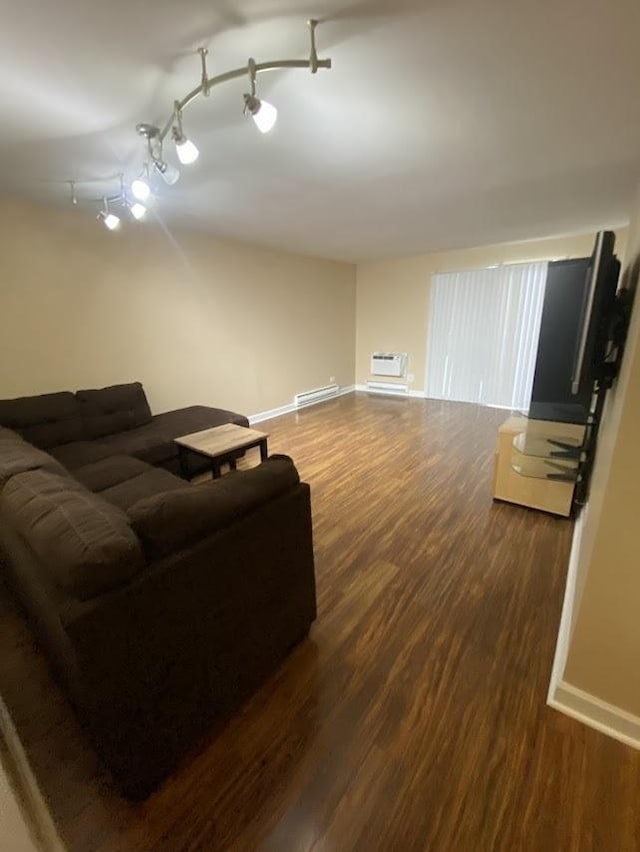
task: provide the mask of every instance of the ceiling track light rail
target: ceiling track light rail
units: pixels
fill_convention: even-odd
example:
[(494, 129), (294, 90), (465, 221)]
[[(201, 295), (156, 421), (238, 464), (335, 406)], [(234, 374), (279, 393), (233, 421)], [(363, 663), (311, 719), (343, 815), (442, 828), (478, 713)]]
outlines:
[[(308, 60), (275, 60), (258, 64), (251, 57), (246, 65), (211, 77), (208, 76), (207, 62), (208, 50), (203, 47), (198, 48), (201, 62), (201, 83), (180, 100), (175, 100), (171, 116), (162, 127), (140, 122), (136, 127), (137, 134), (147, 140), (147, 158), (141, 172), (131, 181), (130, 190), (133, 200), (129, 198), (123, 175), (120, 175), (120, 193), (101, 197), (103, 208), (97, 217), (112, 231), (120, 225), (120, 219), (110, 212), (109, 203), (120, 203), (137, 219), (142, 219), (147, 211), (144, 205), (151, 198), (151, 173), (158, 174), (167, 185), (174, 185), (180, 177), (180, 171), (165, 159), (163, 152), (164, 139), (170, 134), (175, 145), (177, 157), (182, 165), (190, 165), (199, 158), (198, 148), (183, 131), (183, 111), (199, 96), (209, 97), (212, 88), (232, 80), (248, 75), (250, 92), (244, 95), (244, 112), (250, 114), (259, 130), (264, 134), (273, 127), (277, 118), (277, 108), (256, 95), (256, 78), (258, 74), (274, 70), (300, 68), (310, 70), (313, 75), (320, 69), (332, 69), (331, 59), (318, 59), (315, 34), (318, 21), (314, 19), (307, 21), (310, 33), (310, 55)], [(76, 185), (81, 181), (69, 181), (72, 203), (77, 206)]]

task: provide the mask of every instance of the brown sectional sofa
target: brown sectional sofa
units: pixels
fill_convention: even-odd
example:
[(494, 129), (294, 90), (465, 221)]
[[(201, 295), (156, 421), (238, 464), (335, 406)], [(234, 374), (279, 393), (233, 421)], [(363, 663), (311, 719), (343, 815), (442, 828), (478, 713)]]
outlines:
[(151, 417), (141, 384), (0, 402), (0, 541), (4, 576), (29, 614), (43, 648), (101, 756), (127, 797), (144, 798), (218, 717), (225, 716), (247, 697), (307, 633), (316, 613), (309, 489), (287, 456), (274, 456), (255, 468), (193, 486), (173, 474), (177, 455), (171, 438), (222, 422), (248, 423), (245, 417), (221, 410), (197, 407)]
[[(247, 417), (226, 410), (200, 406), (193, 406), (156, 415), (151, 414), (145, 392), (140, 382), (101, 389), (56, 393), (11, 400), (0, 400), (0, 425), (17, 431), (23, 438), (37, 447), (50, 452), (70, 469), (117, 454), (129, 455), (175, 473), (179, 472), (177, 447), (173, 438), (227, 423), (249, 427)], [(203, 469), (202, 461), (193, 455), (188, 459), (191, 474)]]

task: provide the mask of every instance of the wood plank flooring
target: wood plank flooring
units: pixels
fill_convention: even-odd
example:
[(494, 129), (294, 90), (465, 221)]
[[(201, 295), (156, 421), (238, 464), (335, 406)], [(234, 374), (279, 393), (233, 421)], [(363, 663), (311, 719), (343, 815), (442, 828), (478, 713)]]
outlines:
[(75, 852), (218, 850), (281, 852), (418, 852), (486, 852), (633, 852), (640, 849), (640, 754), (546, 707), (545, 701), (560, 616), (572, 527), (571, 522), (490, 500), (496, 430), (506, 413), (474, 406), (353, 394), (260, 425), (270, 433), (269, 451), (289, 453), (312, 488), (319, 616), (309, 638), (231, 721), (217, 729), (154, 796), (136, 807), (122, 801), (98, 766), (20, 616), (5, 599), (0, 616), (0, 686), (65, 844)]

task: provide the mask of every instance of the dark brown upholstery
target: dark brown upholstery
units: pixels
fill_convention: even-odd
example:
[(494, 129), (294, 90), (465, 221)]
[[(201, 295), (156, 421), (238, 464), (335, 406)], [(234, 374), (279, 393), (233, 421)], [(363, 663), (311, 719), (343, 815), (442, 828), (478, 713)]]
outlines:
[(165, 555), (230, 524), (298, 484), (300, 478), (290, 457), (274, 455), (258, 467), (228, 475), (195, 488), (188, 486), (157, 494), (134, 504), (127, 510), (133, 528), (142, 541), (146, 550), (152, 558)]
[(125, 456), (113, 456), (107, 459), (74, 470), (74, 476), (91, 491), (99, 493), (107, 501), (125, 510), (139, 501), (177, 489), (185, 489), (184, 481), (162, 469), (154, 468), (138, 459)]
[(143, 798), (169, 773), (187, 749), (209, 730), (213, 720), (225, 718), (269, 676), (294, 646), (305, 637), (316, 615), (309, 486), (300, 484), (224, 529), (155, 562), (128, 585), (91, 602), (66, 610), (65, 631), (81, 665), (79, 676), (79, 708), (98, 750), (128, 797)]
[(82, 404), (82, 416), (84, 421), (86, 437), (93, 439), (142, 426), (151, 422), (152, 416), (144, 390), (140, 382), (116, 385), (100, 389), (81, 390), (76, 392), (76, 397)]
[(188, 488), (183, 480), (165, 470), (151, 467), (147, 465), (145, 471), (118, 484), (102, 490), (100, 494), (104, 499), (126, 511), (132, 506), (142, 500), (149, 499), (160, 493), (167, 493)]
[(68, 391), (50, 394), (6, 400), (0, 400), (0, 425), (17, 431), (23, 438), (37, 447), (44, 449), (80, 440), (84, 437), (84, 431), (80, 405), (73, 394)]
[(92, 463), (112, 457), (114, 453), (112, 449), (98, 441), (78, 441), (58, 447), (51, 448), (50, 453), (57, 460), (68, 470), (72, 472), (79, 468)]
[(100, 492), (146, 472), (151, 469), (146, 463), (128, 456), (116, 455), (76, 468), (73, 473), (75, 478), (91, 491)]
[(11, 477), (0, 494), (0, 513), (4, 523), (12, 527), (33, 550), (42, 563), (42, 570), (49, 573), (54, 583), (70, 595), (85, 600), (124, 583), (141, 570), (145, 563), (140, 544), (129, 524), (126, 515), (67, 475), (62, 476), (42, 470), (33, 470)]
[(176, 472), (178, 451), (173, 439), (187, 434), (227, 423), (248, 426), (248, 419), (235, 413), (220, 409), (214, 409), (203, 406), (193, 406), (186, 408), (153, 416), (151, 424), (117, 434), (104, 437), (100, 442), (110, 447), (114, 452), (133, 456), (154, 465), (165, 466), (172, 461), (176, 461)]
[[(249, 424), (246, 418), (231, 412), (199, 406), (155, 416), (150, 423), (89, 441), (69, 425), (78, 420), (76, 405), (91, 405), (86, 427), (97, 433), (114, 423), (121, 392), (109, 389), (110, 400), (97, 415), (92, 400), (69, 402), (70, 394), (51, 395), (52, 409), (46, 412), (43, 400), (0, 403), (0, 425), (19, 420), (18, 432), (35, 427), (42, 441), (69, 440), (51, 450), (53, 457), (21, 442), (13, 433), (0, 428), (0, 463), (10, 468), (0, 494), (0, 551), (6, 559), (5, 576), (28, 613), (47, 657), (103, 760), (127, 796), (141, 799), (157, 786), (215, 719), (224, 718), (269, 676), (292, 647), (306, 635), (316, 614), (309, 487), (300, 481), (291, 459), (273, 457), (258, 468), (229, 475), (207, 486), (190, 486), (167, 471), (177, 465), (175, 437), (225, 423)], [(149, 559), (124, 510), (130, 508)], [(202, 457), (192, 456), (192, 470), (203, 464)], [(24, 463), (38, 467), (17, 474)], [(167, 469), (150, 468), (148, 460)]]
[(0, 490), (7, 481), (15, 474), (40, 468), (63, 475), (67, 472), (54, 458), (25, 441), (17, 432), (0, 427)]

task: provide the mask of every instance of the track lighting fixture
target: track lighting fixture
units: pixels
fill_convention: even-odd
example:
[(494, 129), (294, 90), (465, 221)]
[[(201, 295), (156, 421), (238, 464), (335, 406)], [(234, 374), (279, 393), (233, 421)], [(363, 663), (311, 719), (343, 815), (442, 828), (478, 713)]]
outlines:
[[(311, 19), (308, 23), (310, 31), (310, 54), (308, 59), (284, 59), (258, 63), (249, 58), (247, 65), (209, 77), (207, 66), (208, 50), (203, 47), (199, 48), (201, 71), (200, 83), (181, 100), (174, 101), (174, 109), (166, 124), (161, 127), (145, 123), (136, 125), (137, 133), (147, 140), (147, 156), (144, 170), (131, 183), (125, 192), (124, 176), (120, 174), (120, 193), (103, 197), (104, 208), (98, 213), (98, 219), (110, 230), (118, 229), (121, 219), (109, 210), (109, 201), (124, 204), (134, 218), (142, 219), (147, 211), (145, 203), (151, 195), (151, 182), (150, 171), (152, 167), (167, 185), (174, 185), (180, 178), (180, 170), (163, 158), (163, 142), (170, 132), (176, 148), (176, 152), (181, 165), (193, 164), (199, 157), (198, 147), (184, 134), (182, 123), (182, 111), (200, 95), (208, 97), (213, 87), (244, 76), (249, 71), (250, 92), (244, 95), (244, 112), (250, 114), (261, 132), (266, 133), (272, 129), (277, 119), (277, 109), (271, 104), (256, 96), (256, 77), (258, 73), (280, 69), (307, 68), (315, 75), (320, 68), (331, 69), (331, 59), (318, 59), (315, 40), (316, 21)], [(69, 181), (71, 201), (75, 206), (78, 202), (75, 192), (75, 181)], [(134, 200), (129, 200), (128, 191)]]
[(103, 200), (104, 208), (97, 214), (97, 219), (103, 223), (105, 227), (112, 231), (118, 229), (120, 224), (120, 218), (114, 214), (110, 212), (108, 200), (105, 196)]
[(266, 101), (262, 100), (256, 96), (256, 64), (253, 59), (249, 59), (248, 67), (251, 89), (251, 94), (244, 94), (244, 113), (249, 112), (259, 130), (264, 134), (271, 130), (275, 124), (277, 119), (277, 109), (273, 105)]
[(187, 165), (194, 163), (198, 158), (199, 154), (199, 150), (193, 142), (184, 135), (182, 124), (182, 112), (178, 101), (174, 103), (175, 118), (176, 122), (172, 129), (172, 137), (176, 147), (176, 151), (179, 159), (182, 164)]

